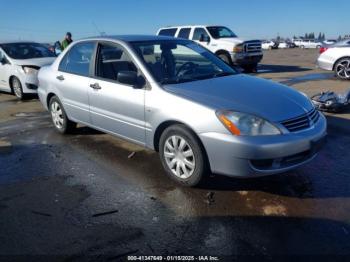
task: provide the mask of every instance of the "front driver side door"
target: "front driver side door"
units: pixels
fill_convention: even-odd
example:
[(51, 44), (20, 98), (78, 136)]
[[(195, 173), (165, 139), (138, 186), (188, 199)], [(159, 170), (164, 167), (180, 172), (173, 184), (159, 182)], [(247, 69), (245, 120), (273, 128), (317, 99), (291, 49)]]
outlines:
[(142, 74), (139, 70), (124, 47), (115, 43), (107, 42), (102, 42), (98, 45), (95, 64), (94, 79), (90, 79), (89, 99), (90, 103), (90, 110), (92, 125), (105, 131), (110, 132), (139, 144), (145, 145), (145, 132), (144, 103), (145, 89), (122, 84), (117, 81), (117, 74), (121, 71), (133, 71)]

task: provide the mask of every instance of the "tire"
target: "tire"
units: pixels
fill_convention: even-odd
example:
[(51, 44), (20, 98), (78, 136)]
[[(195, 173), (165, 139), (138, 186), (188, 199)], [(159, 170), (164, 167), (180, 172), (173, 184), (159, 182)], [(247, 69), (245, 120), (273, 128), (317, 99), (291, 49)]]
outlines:
[(208, 171), (208, 162), (204, 151), (198, 138), (187, 128), (183, 125), (176, 124), (165, 129), (160, 138), (159, 149), (160, 158), (167, 175), (172, 179), (183, 185), (192, 187), (197, 185), (204, 180)]
[(66, 134), (71, 133), (73, 132), (76, 126), (75, 122), (69, 120), (63, 107), (61, 102), (60, 101), (57, 96), (53, 96), (50, 100), (49, 105), (49, 110), (55, 129), (62, 134)]
[(304, 49), (306, 47), (303, 45), (301, 45), (300, 48)]
[(222, 60), (227, 64), (231, 66), (233, 65), (232, 61), (229, 55), (225, 53), (220, 53), (219, 52), (218, 57)]
[(245, 73), (256, 73), (257, 71), (257, 64), (253, 64), (253, 65), (242, 66), (243, 69)]
[(334, 67), (334, 72), (337, 77), (341, 79), (350, 80), (350, 57), (344, 57), (346, 58), (341, 58), (341, 59), (337, 61)]
[(319, 49), (322, 47), (319, 45), (317, 45), (316, 48)]
[(25, 98), (25, 93), (24, 95), (22, 85), (20, 81), (17, 77), (12, 77), (11, 81), (11, 85), (12, 93), (20, 100), (24, 100)]

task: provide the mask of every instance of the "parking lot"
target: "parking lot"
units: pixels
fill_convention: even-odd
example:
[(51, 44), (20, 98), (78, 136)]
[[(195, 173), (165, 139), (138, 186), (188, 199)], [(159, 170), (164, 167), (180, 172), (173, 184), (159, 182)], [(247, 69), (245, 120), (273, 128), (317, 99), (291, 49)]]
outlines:
[[(250, 179), (235, 179), (214, 175), (207, 180), (206, 184), (198, 188), (181, 187), (166, 177), (157, 154), (103, 133), (81, 126), (74, 135), (62, 136), (54, 130), (49, 115), (35, 98), (20, 102), (13, 96), (0, 92), (0, 254), (35, 255), (56, 254), (58, 262), (64, 256), (76, 261), (87, 256), (103, 256), (111, 260), (122, 258), (129, 254), (169, 254), (214, 255), (221, 256), (230, 255), (247, 256), (262, 255), (268, 257), (276, 255), (320, 255), (339, 256), (350, 253), (350, 110), (337, 114), (327, 114), (328, 124), (328, 143), (313, 162), (292, 172), (274, 176)], [(318, 55), (317, 50), (286, 49), (267, 51), (256, 75), (289, 85), (309, 95), (328, 90), (342, 92), (350, 88), (350, 82), (335, 79), (332, 73), (315, 69), (315, 61)]]

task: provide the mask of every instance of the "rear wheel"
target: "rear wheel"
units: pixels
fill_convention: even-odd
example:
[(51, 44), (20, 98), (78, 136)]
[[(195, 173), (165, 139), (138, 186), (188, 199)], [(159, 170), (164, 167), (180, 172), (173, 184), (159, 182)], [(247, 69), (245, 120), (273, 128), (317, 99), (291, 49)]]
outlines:
[(51, 115), (52, 121), (57, 131), (58, 131), (63, 134), (72, 133), (76, 126), (75, 122), (69, 120), (63, 107), (60, 101), (57, 96), (53, 96), (50, 100), (49, 105), (49, 110)]
[(20, 81), (17, 77), (12, 77), (11, 82), (11, 86), (13, 94), (20, 100), (23, 100), (25, 95), (24, 95), (21, 82)]
[(187, 186), (196, 186), (203, 180), (208, 170), (205, 154), (197, 137), (183, 125), (173, 125), (164, 130), (160, 138), (159, 148), (160, 158), (163, 166), (166, 171), (167, 175), (177, 182)]
[(339, 60), (336, 64), (334, 68), (334, 71), (337, 77), (343, 79), (349, 80), (350, 78), (350, 57), (346, 57)]

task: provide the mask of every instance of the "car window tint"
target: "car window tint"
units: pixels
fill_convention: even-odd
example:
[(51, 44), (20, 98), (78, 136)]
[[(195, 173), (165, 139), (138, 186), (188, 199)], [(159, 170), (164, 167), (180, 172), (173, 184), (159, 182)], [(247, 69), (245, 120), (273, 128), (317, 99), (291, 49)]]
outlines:
[(184, 28), (180, 29), (178, 36), (180, 38), (189, 39), (190, 30), (192, 29), (189, 28)]
[(89, 74), (90, 63), (94, 49), (95, 44), (92, 42), (85, 42), (83, 43), (79, 43), (73, 46), (68, 52), (65, 56), (60, 63), (59, 67), (59, 71), (63, 71), (69, 73), (85, 76), (88, 76)]
[(174, 36), (177, 30), (177, 28), (170, 28), (168, 29), (164, 29), (160, 30), (159, 34), (157, 35), (170, 36)]
[(118, 45), (114, 44), (100, 44), (99, 46), (97, 59), (96, 76), (106, 79), (116, 81), (119, 72), (124, 71), (131, 71), (138, 72), (137, 68), (124, 48)]
[(203, 28), (195, 28), (193, 35), (192, 40), (199, 40), (201, 39), (201, 35), (208, 36), (208, 35), (205, 29)]

